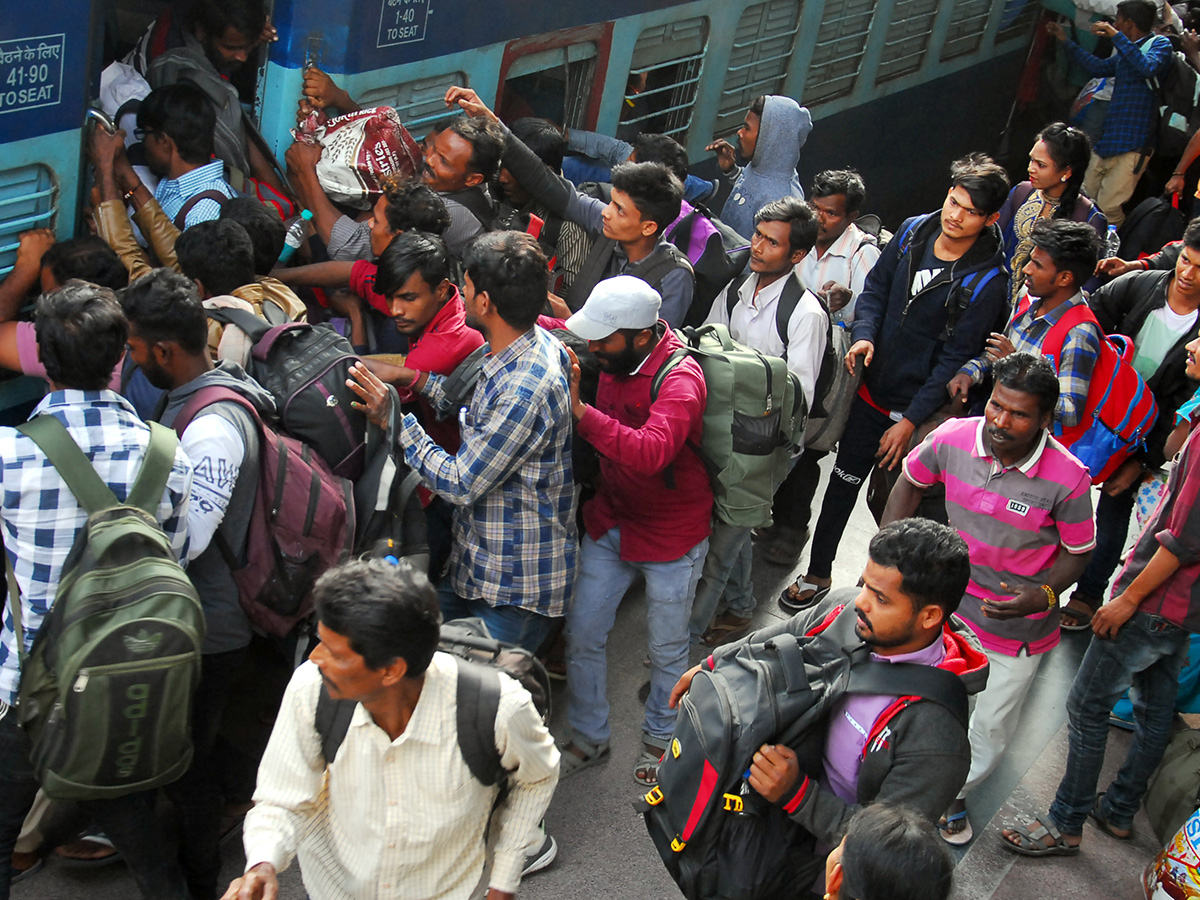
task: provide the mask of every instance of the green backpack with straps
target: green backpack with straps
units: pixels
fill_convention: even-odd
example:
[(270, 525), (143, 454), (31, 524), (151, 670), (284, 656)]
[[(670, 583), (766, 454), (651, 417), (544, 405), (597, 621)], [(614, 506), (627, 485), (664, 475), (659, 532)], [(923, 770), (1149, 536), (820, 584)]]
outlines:
[(651, 403), (657, 398), (662, 383), (672, 370), (690, 355), (700, 364), (707, 390), (701, 446), (696, 449), (708, 470), (714, 494), (714, 513), (722, 522), (739, 527), (755, 528), (770, 525), (774, 493), (789, 472), (791, 456), (802, 449), (808, 411), (802, 386), (781, 357), (769, 356), (733, 340), (726, 325), (710, 324), (675, 332), (686, 346), (674, 351), (661, 366), (651, 383)]
[(41, 448), (88, 516), (65, 562), (52, 607), (42, 623), (29, 654), (25, 655), (20, 603), (12, 567), (7, 555), (9, 594), (22, 661), (16, 716), (31, 739), (34, 770), (45, 793), (55, 799), (108, 799), (170, 783), (184, 774), (192, 758), (190, 730), (192, 696), (199, 680), (205, 623), (200, 601), (155, 516), (173, 465), (177, 441), (172, 431), (154, 423), (141, 470), (123, 504), (116, 498), (60, 421), (44, 414), (18, 428)]

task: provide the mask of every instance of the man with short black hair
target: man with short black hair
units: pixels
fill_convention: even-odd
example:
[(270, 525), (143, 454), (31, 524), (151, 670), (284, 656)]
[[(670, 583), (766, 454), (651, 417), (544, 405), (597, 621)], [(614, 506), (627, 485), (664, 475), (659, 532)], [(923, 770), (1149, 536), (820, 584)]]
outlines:
[(451, 223), (443, 236), (452, 251), (461, 259), (472, 239), (491, 228), (495, 217), (495, 205), (486, 187), (499, 170), (505, 146), (504, 128), (497, 122), (464, 116), (453, 121), (434, 136), (426, 152), (421, 177), (423, 183), (441, 196), (450, 215)]
[[(0, 452), (5, 463), (0, 473), (0, 524), (18, 593), (24, 642), (19, 652), (13, 618), (6, 613), (0, 626), (0, 900), (8, 900), (13, 844), (37, 790), (29, 735), (18, 726), (15, 708), (22, 656), (29, 652), (56, 597), (65, 562), (88, 515), (35, 441), (13, 428), (0, 428)], [(74, 281), (39, 298), (36, 319), (37, 344), (52, 388), (30, 417), (51, 416), (60, 421), (119, 501), (125, 502), (145, 459), (150, 437), (148, 428), (129, 403), (106, 387), (124, 352), (129, 329), (113, 291), (79, 281)], [(142, 895), (149, 900), (184, 900), (187, 891), (170, 854), (164, 851), (154, 815), (155, 791), (141, 791), (115, 799), (83, 802), (84, 808), (128, 861)], [(193, 469), (182, 450), (178, 448), (155, 516), (178, 559), (184, 559), (188, 548), (187, 509)]]
[[(1050, 432), (1059, 398), (1059, 377), (1048, 359), (1025, 351), (1001, 357), (993, 366), (994, 386), (983, 417), (950, 419), (934, 430), (904, 461), (903, 474), (890, 494), (882, 524), (913, 515), (925, 491), (935, 484), (945, 485), (948, 522), (970, 542), (972, 579), (959, 610), (990, 655), (988, 687), (977, 696), (970, 723), (971, 769), (965, 784), (940, 823), (943, 837), (953, 845), (969, 842), (974, 835), (966, 814), (966, 797), (995, 769), (1014, 735), (1024, 702), (1044, 655), (1059, 642), (1059, 596), (1079, 578), (1095, 545), (1090, 473)], [(1078, 226), (1094, 234), (1087, 224)]]
[[(554, 213), (581, 225), (593, 237), (593, 245), (566, 299), (569, 307), (578, 311), (599, 281), (623, 273), (643, 278), (662, 298), (661, 317), (673, 327), (681, 325), (692, 302), (695, 281), (687, 258), (663, 237), (664, 230), (679, 216), (683, 187), (669, 169), (655, 162), (618, 165), (612, 172), (612, 199), (608, 203), (579, 192), (565, 178), (554, 176), (528, 148), (506, 131), (505, 166), (525, 189)], [(471, 117), (499, 121), (473, 90), (455, 87), (447, 92), (447, 103), (460, 105)]]
[[(562, 344), (535, 324), (545, 302), (546, 258), (531, 235), (498, 231), (476, 238), (466, 254), (463, 298), (467, 324), (481, 332), (491, 347), (468, 407), (459, 413), (443, 390), (445, 377), (409, 368), (407, 386), (425, 397), (439, 414), (459, 414), (461, 444), (456, 455), (440, 448), (410, 413), (404, 416), (399, 438), (408, 464), (420, 475), (423, 484), (455, 506), (454, 538), (448, 577), (440, 589), (445, 618), (482, 617), (495, 637), (536, 651), (552, 627), (553, 618), (562, 616), (573, 588), (578, 547), (572, 465), (572, 432), (568, 358)], [(353, 366), (351, 386), (360, 397), (357, 404), (375, 423), (386, 423), (391, 398), (384, 384), (362, 364)]]
[(865, 286), (866, 277), (881, 256), (876, 239), (858, 228), (856, 223), (865, 200), (865, 184), (857, 171), (847, 170), (824, 170), (814, 177), (809, 202), (816, 215), (819, 228), (813, 251), (804, 258), (797, 267), (797, 276), (806, 288), (825, 297), (831, 314), (836, 322), (849, 324), (853, 319), (855, 302)]
[(807, 573), (780, 596), (780, 604), (787, 610), (805, 609), (829, 588), (834, 557), (862, 485), (874, 466), (893, 470), (903, 459), (915, 430), (947, 403), (946, 384), (959, 368), (983, 349), (985, 337), (1003, 323), (1008, 304), (1007, 281), (1002, 243), (995, 223), (1010, 188), (1005, 170), (980, 153), (956, 161), (951, 168), (951, 183), (940, 211), (906, 219), (868, 276), (851, 328), (854, 341), (843, 362), (852, 373), (860, 361), (865, 368), (863, 381), (850, 411), (815, 531)]
[[(830, 706), (820, 771), (803, 771), (795, 750), (783, 745), (764, 744), (753, 759), (748, 780), (752, 789), (781, 808), (827, 850), (841, 841), (854, 814), (865, 805), (876, 803), (908, 803), (932, 823), (947, 806), (965, 779), (970, 765), (970, 748), (964, 724), (942, 703), (892, 695), (844, 694)], [(952, 528), (924, 519), (904, 519), (884, 527), (871, 539), (860, 588), (840, 589), (813, 608), (748, 635), (743, 641), (759, 644), (781, 635), (820, 635), (850, 652), (865, 646), (874, 662), (935, 666), (961, 677), (968, 694), (980, 692), (987, 680), (988, 660), (973, 632), (954, 614), (969, 583), (971, 569), (967, 544)], [(717, 648), (708, 660), (688, 671), (672, 691), (671, 704), (676, 706), (697, 673), (738, 652), (741, 641)], [(814, 877), (825, 854), (813, 851), (812, 868)]]
[[(527, 691), (505, 674), (499, 672), (500, 693), (493, 734), (486, 736), (499, 752), (507, 786), (501, 802), (499, 785), (485, 786), (473, 775), (460, 747), (458, 708), (459, 667), (452, 656), (437, 651), (440, 619), (437, 595), (425, 576), (407, 565), (362, 558), (324, 573), (314, 589), (320, 643), (290, 681), (259, 772), (254, 805), (244, 824), (246, 873), (230, 885), (224, 900), (269, 900), (278, 894), (278, 874), (298, 855), (305, 889), (312, 900), (367, 900), (381, 895), (465, 900), (473, 895), (489, 861), (487, 900), (512, 900), (519, 884), (527, 846), (542, 840), (537, 826), (557, 783), (559, 755)], [(318, 700), (323, 693), (333, 700), (355, 702), (354, 715), (334, 759), (325, 760), (316, 720)]]

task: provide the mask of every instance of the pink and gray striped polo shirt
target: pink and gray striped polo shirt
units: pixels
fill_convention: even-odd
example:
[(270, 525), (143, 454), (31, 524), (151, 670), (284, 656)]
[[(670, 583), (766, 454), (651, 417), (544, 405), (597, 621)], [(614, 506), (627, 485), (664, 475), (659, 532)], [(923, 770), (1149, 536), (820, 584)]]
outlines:
[(930, 433), (924, 442), (908, 454), (903, 464), (904, 475), (915, 485), (924, 489), (936, 483), (945, 484), (948, 521), (968, 543), (971, 563), (971, 579), (957, 614), (969, 623), (987, 651), (1015, 656), (1025, 647), (1030, 655), (1050, 651), (1059, 641), (1059, 611), (1055, 609), (1021, 618), (997, 620), (984, 617), (981, 610), (983, 600), (1012, 598), (999, 586), (1002, 581), (1012, 586), (1041, 585), (1060, 552), (1085, 553), (1096, 545), (1089, 472), (1069, 451), (1045, 431), (1028, 458), (1006, 468), (992, 456), (985, 442), (983, 417), (951, 419)]

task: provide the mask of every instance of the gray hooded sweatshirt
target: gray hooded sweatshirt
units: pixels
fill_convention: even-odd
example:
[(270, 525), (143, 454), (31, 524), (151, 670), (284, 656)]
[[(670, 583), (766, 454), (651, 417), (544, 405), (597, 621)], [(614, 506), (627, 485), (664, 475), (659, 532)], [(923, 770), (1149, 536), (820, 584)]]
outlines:
[[(219, 415), (234, 426), (246, 448), (241, 460), (225, 460), (208, 456), (193, 460), (194, 474), (192, 497), (189, 501), (189, 518), (194, 508), (209, 502), (205, 497), (207, 486), (219, 487), (235, 464), (238, 470), (225, 513), (213, 539), (201, 554), (189, 563), (187, 572), (200, 597), (206, 620), (206, 635), (202, 653), (209, 654), (238, 650), (250, 643), (252, 628), (239, 602), (237, 587), (217, 545), (218, 536), (239, 556), (243, 551), (258, 485), (259, 443), (257, 428), (251, 417), (243, 408), (228, 402), (218, 402), (204, 408), (192, 423), (208, 415)], [(215, 368), (167, 394), (166, 406), (160, 418), (162, 424), (171, 427), (188, 401), (203, 387), (226, 387), (249, 399), (263, 418), (273, 417), (275, 409), (274, 398), (235, 363), (222, 361)]]
[(813, 127), (810, 111), (789, 97), (774, 95), (766, 96), (754, 154), (746, 167), (731, 173), (736, 179), (719, 218), (748, 240), (753, 234), (755, 214), (766, 204), (790, 196), (805, 197), (796, 172), (801, 150)]

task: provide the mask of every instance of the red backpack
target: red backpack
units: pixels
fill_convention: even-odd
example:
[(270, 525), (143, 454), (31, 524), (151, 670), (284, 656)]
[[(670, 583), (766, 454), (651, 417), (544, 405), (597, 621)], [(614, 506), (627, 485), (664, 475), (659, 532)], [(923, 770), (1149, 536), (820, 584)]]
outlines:
[(222, 540), (216, 544), (231, 571), (238, 588), (240, 603), (253, 625), (269, 635), (284, 636), (312, 611), (312, 585), (324, 571), (345, 559), (353, 545), (355, 527), (353, 489), (349, 481), (333, 475), (328, 465), (306, 444), (293, 437), (278, 433), (263, 423), (252, 402), (229, 388), (215, 386), (199, 389), (185, 405), (172, 424), (179, 435), (202, 409), (216, 402), (236, 403), (250, 414), (259, 431), (258, 487), (242, 558)]
[[(1132, 454), (1145, 446), (1145, 441), (1157, 418), (1158, 409), (1154, 396), (1132, 365), (1134, 347), (1131, 339), (1123, 335), (1105, 335), (1091, 309), (1083, 303), (1065, 312), (1043, 337), (1041, 350), (1058, 370), (1063, 346), (1071, 329), (1086, 322), (1094, 324), (1101, 335), (1100, 351), (1091, 376), (1083, 412), (1077, 425), (1062, 431), (1058, 438), (1090, 471), (1093, 484), (1103, 483)], [(1016, 321), (1032, 304), (1027, 294), (1020, 299), (1012, 321)]]

